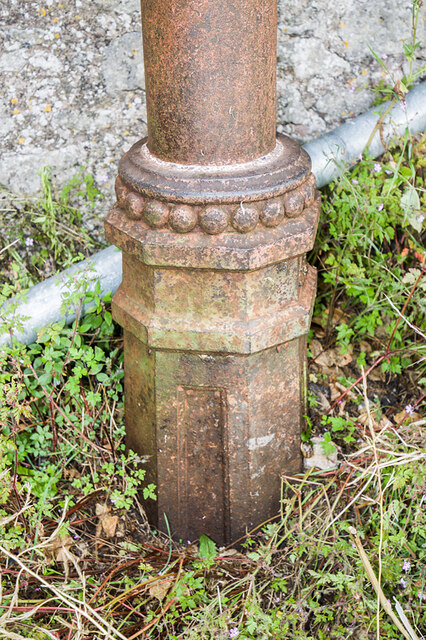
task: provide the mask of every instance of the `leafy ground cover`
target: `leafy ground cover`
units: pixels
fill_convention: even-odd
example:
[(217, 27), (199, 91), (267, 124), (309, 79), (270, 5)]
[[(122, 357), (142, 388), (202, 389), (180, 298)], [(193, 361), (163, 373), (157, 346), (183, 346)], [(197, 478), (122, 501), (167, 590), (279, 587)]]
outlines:
[[(120, 330), (112, 321), (108, 300), (93, 294), (96, 310), (82, 319), (79, 312), (85, 292), (86, 273), (63, 304), (77, 306), (77, 321), (69, 329), (60, 322), (42, 331), (36, 344), (26, 347), (17, 343), (0, 354), (0, 534), (1, 578), (0, 636), (17, 639), (178, 638), (273, 638), (279, 640), (337, 638), (420, 638), (426, 635), (426, 549), (425, 348), (425, 264), (422, 236), (424, 225), (424, 139), (404, 142), (377, 161), (366, 158), (324, 191), (322, 222), (312, 261), (319, 267), (319, 292), (310, 339), (310, 404), (305, 443), (319, 436), (325, 453), (338, 452), (337, 464), (329, 470), (311, 470), (295, 478), (283, 477), (282, 511), (233, 547), (219, 550), (210, 539), (175, 542), (148, 527), (140, 499), (155, 500), (155, 487), (144, 482), (144, 460), (124, 447), (122, 340)], [(43, 263), (43, 235), (35, 236), (36, 258), (17, 250), (25, 245), (25, 237), (3, 251), (7, 280), (3, 294), (29, 286), (31, 269)], [(69, 235), (56, 226), (57, 266), (67, 265), (71, 254)], [(79, 230), (79, 245), (94, 250), (90, 237)], [(42, 224), (37, 207), (32, 207), (29, 224)]]

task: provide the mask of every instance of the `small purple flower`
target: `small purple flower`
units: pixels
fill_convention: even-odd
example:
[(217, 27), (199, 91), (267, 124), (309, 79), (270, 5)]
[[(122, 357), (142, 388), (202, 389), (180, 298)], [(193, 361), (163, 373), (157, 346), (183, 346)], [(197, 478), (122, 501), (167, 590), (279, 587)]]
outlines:
[(229, 629), (229, 638), (234, 638), (238, 637), (239, 633), (239, 631), (237, 627), (236, 627)]
[(406, 560), (404, 560), (403, 566), (403, 570), (406, 574), (407, 573), (410, 571), (411, 565), (410, 561)]
[(400, 581), (401, 584), (404, 589), (407, 587), (407, 582), (403, 579), (405, 578), (401, 578)]
[(357, 185), (359, 184), (359, 181), (356, 179), (352, 179), (352, 184)]
[(419, 214), (418, 216), (418, 220), (421, 224), (425, 219), (425, 215), (423, 214)]
[(373, 168), (376, 173), (381, 171), (381, 167), (380, 163), (375, 163)]
[(74, 536), (73, 534), (73, 538), (76, 540), (80, 538), (79, 537), (76, 533)]
[(419, 600), (426, 600), (426, 594), (424, 592), (420, 591), (419, 590), (418, 595)]
[(392, 175), (393, 173), (393, 171), (391, 170), (385, 169), (385, 173), (388, 175)]
[(405, 410), (406, 414), (411, 415), (414, 411), (413, 405), (409, 404), (405, 407)]
[(382, 211), (384, 206), (383, 203), (380, 203), (377, 208), (379, 210), (377, 211)]
[(30, 237), (27, 237), (25, 240), (25, 245), (26, 247), (30, 247), (34, 245), (34, 239)]
[(402, 108), (405, 109), (407, 108), (407, 104), (405, 98), (401, 103)]

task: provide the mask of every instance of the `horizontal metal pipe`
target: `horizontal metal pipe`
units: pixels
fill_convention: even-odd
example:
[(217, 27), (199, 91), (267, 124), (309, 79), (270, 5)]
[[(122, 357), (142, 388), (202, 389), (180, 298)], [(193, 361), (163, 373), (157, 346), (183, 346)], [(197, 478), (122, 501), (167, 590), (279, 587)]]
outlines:
[[(305, 149), (311, 157), (312, 165), (312, 170), (316, 178), (318, 188), (326, 185), (338, 176), (343, 170), (359, 161), (359, 156), (365, 149), (381, 114), (385, 113), (390, 103), (386, 102), (369, 110), (365, 113), (348, 121), (325, 135), (304, 145)], [(389, 112), (384, 118), (369, 145), (369, 152), (374, 158), (380, 155), (385, 151), (382, 141), (386, 144), (404, 135), (406, 127), (412, 135), (426, 130), (426, 80), (407, 93), (405, 107), (398, 103)]]
[[(76, 312), (70, 309), (65, 316), (61, 316), (61, 307), (65, 298), (69, 297), (71, 281), (85, 281), (85, 290), (94, 291), (97, 281), (99, 281), (102, 295), (116, 291), (121, 281), (122, 275), (122, 264), (121, 251), (111, 246), (32, 287), (22, 299), (13, 298), (5, 303), (0, 310), (1, 317), (5, 315), (9, 307), (11, 312), (7, 322), (12, 328), (14, 337), (25, 344), (30, 344), (36, 341), (38, 332), (41, 328), (64, 319), (66, 324), (70, 324), (75, 320)], [(10, 345), (10, 333), (1, 333), (0, 338), (0, 346), (6, 344)], [(93, 302), (83, 305), (82, 316), (94, 308)], [(23, 331), (14, 331), (13, 326), (22, 318)], [(17, 304), (16, 309), (12, 309)]]
[[(58, 274), (47, 279), (31, 288), (27, 293), (24, 301), (13, 299), (5, 304), (0, 311), (3, 316), (11, 305), (17, 305), (12, 317), (28, 317), (22, 321), (24, 331), (13, 331), (15, 337), (26, 345), (36, 341), (38, 329), (63, 319), (69, 324), (75, 320), (75, 313), (71, 312), (64, 317), (60, 315), (63, 300), (69, 289), (65, 284), (70, 281), (70, 277), (87, 270), (87, 290), (94, 290), (96, 281), (99, 280), (102, 296), (109, 292), (114, 293), (121, 282), (122, 274), (121, 251), (112, 246), (104, 250)], [(323, 136), (303, 146), (312, 159), (312, 170), (316, 178), (318, 187), (322, 187), (334, 179), (346, 168), (356, 163), (365, 148), (381, 114), (385, 112), (390, 103), (387, 102), (349, 121)], [(381, 140), (387, 144), (391, 140), (403, 136), (407, 127), (412, 135), (426, 130), (426, 80), (407, 93), (405, 109), (399, 104), (394, 106), (385, 117), (381, 126), (376, 132), (369, 146), (370, 154), (374, 157), (381, 155), (385, 149)], [(0, 335), (0, 345), (10, 344), (10, 337), (8, 333)], [(83, 313), (89, 312), (93, 305), (88, 304), (83, 307)], [(89, 270), (91, 264), (93, 270)]]

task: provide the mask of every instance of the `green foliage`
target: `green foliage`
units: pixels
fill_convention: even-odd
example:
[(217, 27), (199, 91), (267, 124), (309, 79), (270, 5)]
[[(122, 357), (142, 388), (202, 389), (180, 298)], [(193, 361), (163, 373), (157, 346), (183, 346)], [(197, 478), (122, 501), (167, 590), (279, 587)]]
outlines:
[(200, 538), (199, 549), (199, 556), (207, 560), (212, 560), (216, 557), (217, 553), (217, 549), (216, 545), (209, 537), (204, 534), (202, 534)]
[[(349, 319), (335, 327), (335, 337), (342, 351), (347, 351), (350, 345), (367, 337), (375, 337), (381, 342), (392, 339), (392, 349), (401, 353), (383, 362), (383, 369), (398, 372), (411, 360), (405, 356), (410, 347), (418, 358), (426, 349), (410, 326), (417, 326), (421, 331), (425, 328), (426, 308), (426, 275), (421, 271), (424, 259), (422, 232), (426, 225), (419, 207), (426, 204), (423, 178), (418, 169), (419, 149), (411, 145), (407, 138), (401, 151), (395, 150), (380, 162), (366, 158), (355, 167), (349, 175), (345, 174), (327, 189), (323, 203), (323, 223), (320, 227), (315, 256), (321, 267), (319, 293), (314, 314), (331, 317), (337, 301)], [(397, 331), (392, 332), (403, 308), (405, 319)], [(410, 297), (408, 306), (404, 308), (407, 297)], [(418, 282), (411, 293), (417, 277)], [(327, 326), (330, 331), (330, 321)]]
[[(145, 499), (156, 499), (153, 484), (144, 485), (145, 471), (141, 458), (132, 451), (126, 451), (124, 443), (122, 368), (122, 345), (107, 307), (110, 295), (101, 300), (99, 283), (89, 292), (90, 278), (85, 272), (74, 274), (64, 292), (64, 312), (73, 309), (77, 318), (69, 329), (63, 320), (41, 330), (37, 342), (27, 347), (16, 343), (0, 352), (0, 420), (2, 427), (0, 438), (0, 505), (9, 506), (26, 501), (30, 503), (26, 516), (32, 527), (40, 525), (46, 517), (56, 518), (64, 505), (64, 486), (69, 497), (68, 508), (82, 497), (102, 492), (114, 509), (130, 509), (138, 492), (142, 491)], [(0, 533), (10, 548), (25, 547), (27, 543), (25, 537), (20, 538), (21, 529), (14, 523), (9, 526), (0, 526)], [(90, 305), (93, 311), (81, 320), (82, 305)], [(68, 480), (71, 467), (73, 471), (72, 481)]]
[(0, 224), (3, 234), (2, 241), (3, 247), (0, 251), (0, 265), (3, 275), (3, 280), (0, 289), (0, 300), (20, 293), (44, 278), (54, 274), (57, 268), (63, 269), (80, 260), (101, 245), (83, 228), (81, 211), (93, 206), (102, 196), (95, 187), (93, 177), (84, 173), (83, 169), (63, 187), (62, 191), (58, 194), (52, 181), (50, 169), (46, 167), (40, 171), (41, 193), (39, 197), (29, 198), (17, 197), (6, 193), (5, 204), (0, 211)]
[(321, 446), (324, 454), (327, 456), (335, 452), (336, 450), (336, 446), (332, 439), (332, 436), (330, 432), (326, 431), (323, 436), (323, 438), (321, 442)]
[(375, 89), (377, 96), (375, 104), (379, 105), (384, 101), (391, 99), (391, 105), (399, 101), (404, 102), (406, 93), (410, 90), (416, 81), (424, 75), (426, 68), (426, 64), (417, 64), (417, 55), (418, 51), (421, 47), (421, 41), (418, 40), (418, 28), (421, 11), (423, 4), (422, 0), (412, 0), (411, 5), (411, 40), (403, 42), (403, 50), (405, 58), (408, 64), (407, 71), (399, 81), (395, 79), (384, 62), (384, 57), (380, 57), (370, 46), (370, 51), (376, 60), (384, 70), (386, 79), (383, 79)]
[[(347, 444), (355, 442), (356, 425), (354, 420), (346, 416), (336, 416), (328, 415), (321, 418), (321, 423), (326, 429), (330, 429), (332, 433), (337, 434), (338, 432), (340, 438)], [(331, 441), (331, 435), (329, 431), (330, 437)]]
[(93, 176), (85, 173), (85, 167), (82, 167), (74, 177), (70, 179), (68, 183), (62, 187), (60, 194), (59, 200), (62, 206), (69, 207), (71, 202), (75, 201), (76, 198), (81, 198), (87, 201), (92, 208), (95, 206), (96, 201), (103, 198), (103, 194), (97, 189)]

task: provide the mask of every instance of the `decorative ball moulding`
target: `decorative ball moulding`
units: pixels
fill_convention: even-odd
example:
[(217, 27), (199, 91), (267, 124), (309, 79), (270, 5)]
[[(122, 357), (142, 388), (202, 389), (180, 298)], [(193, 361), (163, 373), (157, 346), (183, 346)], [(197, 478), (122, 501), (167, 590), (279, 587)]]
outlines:
[(265, 227), (276, 227), (286, 218), (294, 218), (300, 215), (305, 209), (313, 204), (316, 198), (316, 185), (314, 176), (311, 172), (305, 181), (299, 186), (278, 197), (245, 203), (196, 205), (180, 203), (174, 204), (146, 197), (130, 189), (123, 181), (121, 177), (117, 177), (115, 187), (118, 205), (129, 219), (139, 220), (152, 229), (165, 229), (178, 233), (188, 233), (197, 229), (211, 235), (217, 235), (223, 232), (237, 232), (243, 234), (253, 231), (259, 224)]

